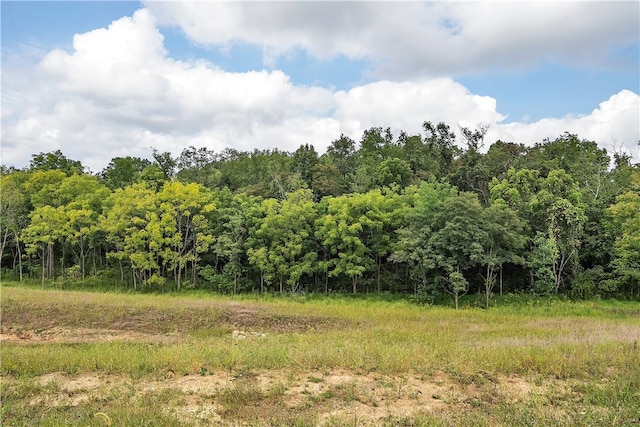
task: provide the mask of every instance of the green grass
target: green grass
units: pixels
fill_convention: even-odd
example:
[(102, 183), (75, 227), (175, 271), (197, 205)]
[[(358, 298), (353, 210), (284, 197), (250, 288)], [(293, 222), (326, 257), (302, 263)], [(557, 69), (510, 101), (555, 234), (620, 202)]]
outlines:
[[(38, 289), (5, 285), (1, 286), (2, 332), (13, 337), (0, 345), (2, 384), (2, 425), (105, 425), (105, 419), (94, 415), (103, 411), (115, 425), (195, 425), (243, 423), (249, 425), (551, 425), (636, 425), (640, 418), (640, 311), (638, 302), (609, 300), (571, 301), (558, 298), (538, 299), (527, 296), (498, 296), (489, 311), (476, 307), (472, 296), (459, 311), (440, 306), (421, 306), (404, 299), (387, 296), (306, 296), (284, 297), (246, 295), (236, 298), (196, 293), (145, 295)], [(371, 414), (386, 408), (395, 400), (414, 402), (408, 413), (390, 413), (374, 419)], [(69, 397), (69, 382), (85, 378), (99, 378), (94, 385)], [(182, 386), (181, 379), (206, 384), (195, 392)], [(337, 372), (349, 376), (341, 383), (330, 382)], [(53, 374), (58, 382), (42, 382)], [(435, 406), (422, 410), (425, 402)], [(332, 408), (352, 408), (336, 412)], [(192, 412), (179, 412), (187, 406)]]

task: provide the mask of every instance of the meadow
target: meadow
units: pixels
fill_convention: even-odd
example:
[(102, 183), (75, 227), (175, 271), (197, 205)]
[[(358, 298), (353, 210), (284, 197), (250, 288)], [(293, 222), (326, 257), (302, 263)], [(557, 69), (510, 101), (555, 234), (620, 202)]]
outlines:
[(601, 300), (573, 301), (560, 298), (536, 298), (525, 295), (495, 297), (492, 309), (481, 309), (474, 295), (463, 301), (461, 309), (417, 304), (407, 299), (361, 295), (222, 296), (195, 292), (150, 295), (72, 290), (42, 290), (5, 282), (1, 287), (1, 425), (179, 426), (184, 425), (321, 426), (637, 426), (640, 422), (640, 303), (631, 301)]

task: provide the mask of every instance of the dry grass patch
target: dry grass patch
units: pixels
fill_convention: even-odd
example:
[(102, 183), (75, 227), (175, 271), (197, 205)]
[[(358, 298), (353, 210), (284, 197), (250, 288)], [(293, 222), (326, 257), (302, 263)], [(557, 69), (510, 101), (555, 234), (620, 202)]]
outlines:
[[(143, 402), (151, 396), (171, 396), (177, 404), (165, 407), (165, 416), (174, 417), (185, 425), (249, 425), (258, 420), (269, 420), (273, 424), (293, 416), (301, 420), (308, 420), (318, 425), (326, 425), (341, 420), (356, 418), (359, 425), (380, 425), (389, 420), (418, 417), (421, 413), (442, 414), (469, 409), (475, 404), (494, 404), (499, 401), (512, 402), (528, 402), (546, 394), (551, 389), (567, 388), (565, 382), (555, 380), (545, 385), (536, 385), (522, 377), (501, 377), (484, 384), (471, 383), (464, 386), (440, 370), (430, 377), (413, 374), (394, 376), (337, 369), (323, 372), (302, 372), (295, 375), (286, 370), (250, 372), (239, 375), (227, 372), (213, 372), (202, 375), (172, 376), (160, 380), (149, 377), (135, 380), (119, 375), (82, 374), (72, 375), (53, 373), (34, 378), (33, 386), (39, 389), (38, 394), (29, 398), (28, 405), (37, 408), (45, 405), (53, 410), (64, 409), (71, 413), (85, 405), (99, 403), (104, 397), (119, 394), (126, 396), (132, 404)], [(16, 379), (8, 379), (5, 390), (10, 393), (20, 382)], [(13, 425), (17, 420), (6, 418), (7, 425)], [(110, 411), (101, 407), (108, 416)]]
[(640, 422), (640, 321), (630, 304), (612, 303), (613, 314), (604, 301), (595, 308), (559, 303), (554, 307), (509, 307), (484, 310), (416, 306), (408, 303), (340, 298), (319, 300), (292, 299), (240, 300), (167, 296), (126, 295), (2, 288), (2, 391), (2, 425), (102, 425), (95, 413), (105, 413), (114, 425), (331, 426), (358, 425), (387, 426), (480, 426), (521, 425), (632, 426)]

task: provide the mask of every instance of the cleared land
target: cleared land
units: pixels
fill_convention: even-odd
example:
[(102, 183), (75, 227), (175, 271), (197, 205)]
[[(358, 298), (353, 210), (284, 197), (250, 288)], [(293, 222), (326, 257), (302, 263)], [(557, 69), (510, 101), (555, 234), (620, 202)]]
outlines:
[(595, 301), (579, 302), (517, 298), (489, 310), (417, 306), (408, 302), (337, 297), (229, 298), (206, 296), (135, 295), (47, 290), (5, 286), (1, 288), (2, 425), (322, 425), (326, 426), (363, 425), (491, 425), (637, 426), (640, 422), (640, 305), (636, 302)]

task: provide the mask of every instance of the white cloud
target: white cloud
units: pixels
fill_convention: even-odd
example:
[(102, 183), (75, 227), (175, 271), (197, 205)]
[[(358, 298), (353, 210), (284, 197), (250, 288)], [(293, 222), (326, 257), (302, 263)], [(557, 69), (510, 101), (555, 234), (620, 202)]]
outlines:
[(553, 139), (566, 131), (576, 134), (580, 137), (597, 142), (599, 146), (611, 152), (614, 140), (618, 145), (622, 144), (627, 153), (632, 155), (636, 162), (640, 159), (640, 147), (637, 143), (640, 139), (640, 95), (628, 90), (622, 90), (605, 101), (601, 102), (598, 108), (593, 110), (590, 114), (576, 117), (570, 116), (559, 118), (547, 118), (531, 123), (518, 122), (494, 126), (489, 131), (486, 136), (487, 141), (501, 140), (518, 142), (530, 145), (546, 138)]
[(496, 100), (490, 97), (472, 94), (463, 86), (447, 78), (398, 83), (387, 81), (381, 81), (353, 88), (347, 92), (337, 92), (336, 96), (339, 106), (334, 117), (342, 123), (344, 132), (359, 140), (363, 131), (373, 126), (390, 126), (395, 129), (415, 133), (420, 132), (422, 123), (427, 120), (436, 123), (442, 121), (465, 126), (474, 126), (479, 123), (497, 123), (505, 118), (496, 111)]
[[(311, 143), (321, 152), (343, 132), (357, 140), (363, 131), (373, 126), (381, 126), (417, 134), (425, 120), (467, 126), (486, 123), (491, 125), (488, 142), (497, 139), (531, 143), (569, 131), (607, 147), (615, 137), (640, 159), (636, 143), (640, 135), (638, 94), (628, 91), (615, 94), (590, 114), (580, 117), (550, 118), (531, 123), (500, 124), (504, 119), (494, 98), (476, 95), (450, 78), (426, 78), (403, 82), (382, 80), (341, 91), (293, 84), (285, 73), (277, 70), (240, 73), (227, 72), (206, 61), (183, 62), (169, 57), (153, 14), (143, 8), (132, 16), (120, 19), (107, 28), (74, 36), (73, 51), (54, 50), (43, 56), (37, 67), (28, 68), (22, 61), (3, 60), (2, 163), (19, 167), (26, 166), (32, 154), (60, 149), (70, 158), (80, 160), (94, 172), (100, 171), (114, 157), (127, 155), (149, 157), (151, 147), (177, 154), (190, 145), (221, 151), (226, 146), (248, 151), (257, 148), (276, 148), (293, 151), (302, 143)], [(356, 18), (354, 14), (340, 17), (342, 21)], [(365, 7), (361, 11), (375, 14)]]
[(326, 58), (342, 55), (350, 59), (367, 59), (374, 63), (376, 77), (394, 79), (411, 77), (459, 74), (474, 70), (510, 67), (516, 68), (551, 60), (574, 65), (578, 63), (595, 63), (601, 66), (611, 66), (611, 50), (637, 42), (640, 17), (640, 5), (636, 2), (423, 2), (149, 2), (145, 4), (158, 18), (160, 24), (178, 27), (195, 42), (224, 49), (234, 44), (248, 43), (263, 47), (266, 65), (273, 65), (275, 57), (300, 48), (313, 57)]

